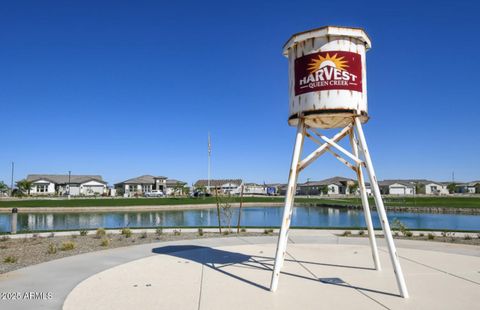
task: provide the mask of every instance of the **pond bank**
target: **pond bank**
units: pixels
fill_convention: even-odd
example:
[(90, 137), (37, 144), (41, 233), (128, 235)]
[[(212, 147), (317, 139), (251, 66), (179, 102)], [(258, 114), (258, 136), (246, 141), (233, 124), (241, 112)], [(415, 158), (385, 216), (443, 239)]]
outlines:
[[(208, 204), (162, 205), (148, 205), (126, 206), (101, 206), (79, 207), (19, 207), (17, 212), (26, 213), (63, 213), (116, 212), (134, 212), (157, 211), (185, 210), (200, 209), (209, 209), (218, 207), (215, 203), (206, 203)], [(423, 206), (414, 207), (408, 206), (390, 206), (386, 206), (387, 211), (420, 213), (457, 214), (476, 215), (480, 214), (480, 208), (443, 207)], [(315, 203), (301, 202), (295, 204), (295, 206), (316, 207), (342, 209), (362, 210), (362, 206), (358, 205), (348, 205), (324, 203)], [(246, 202), (241, 205), (246, 208), (253, 207), (276, 207), (283, 206), (285, 202)], [(12, 208), (0, 208), (0, 213), (11, 213)], [(231, 203), (231, 208), (239, 208), (241, 203)], [(378, 209), (374, 204), (370, 204), (373, 211)]]

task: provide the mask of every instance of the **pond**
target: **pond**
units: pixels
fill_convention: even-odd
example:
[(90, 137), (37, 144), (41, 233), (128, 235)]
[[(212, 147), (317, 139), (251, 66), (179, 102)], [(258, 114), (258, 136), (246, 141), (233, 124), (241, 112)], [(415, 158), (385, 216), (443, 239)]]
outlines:
[[(216, 208), (211, 209), (197, 209), (158, 211), (134, 212), (64, 213), (40, 213), (18, 214), (17, 231), (28, 230), (32, 231), (55, 230), (94, 229), (99, 227), (108, 228), (137, 227), (184, 227), (217, 226), (218, 222)], [(344, 228), (365, 226), (363, 212), (359, 210), (317, 207), (296, 206), (293, 212), (292, 227), (339, 227)], [(388, 212), (389, 222), (398, 219), (410, 229), (463, 230), (480, 231), (480, 215), (421, 213), (397, 212)], [(263, 227), (279, 226), (281, 222), (283, 207), (249, 207), (242, 209), (241, 220), (241, 226)], [(10, 214), (0, 214), (0, 232), (10, 232)], [(236, 226), (238, 214), (238, 209), (233, 207), (231, 219), (232, 226)], [(372, 212), (373, 221), (376, 228), (380, 228), (377, 212)]]

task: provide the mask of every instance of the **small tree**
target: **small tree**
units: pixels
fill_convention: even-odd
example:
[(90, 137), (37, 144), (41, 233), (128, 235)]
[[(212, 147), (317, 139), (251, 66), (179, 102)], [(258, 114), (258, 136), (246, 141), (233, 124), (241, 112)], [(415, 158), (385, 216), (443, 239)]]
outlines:
[(456, 188), (456, 184), (455, 183), (451, 183), (447, 185), (447, 188), (450, 194), (455, 193)]
[(416, 183), (415, 184), (415, 193), (418, 194), (425, 194), (426, 192), (426, 188), (425, 184), (423, 184), (418, 182)]
[(231, 221), (233, 214), (232, 206), (231, 202), (232, 198), (230, 192), (226, 195), (222, 197), (221, 198), (218, 194), (218, 190), (215, 190), (215, 194), (217, 205), (217, 213), (219, 225), (219, 229), (220, 233), (222, 232), (221, 228), (222, 226), (221, 221), (227, 228), (227, 232), (228, 234), (231, 230)]
[(320, 192), (324, 195), (327, 195), (329, 190), (328, 185), (320, 185), (319, 188)]
[(3, 193), (1, 194), (8, 192), (9, 189), (7, 185), (2, 181), (0, 181), (0, 193)]
[(18, 181), (17, 180), (16, 184), (19, 190), (24, 193), (26, 192), (28, 196), (29, 194), (30, 196), (30, 192), (32, 188), (32, 182), (25, 179), (22, 180)]
[(351, 194), (355, 194), (358, 190), (359, 186), (357, 181), (354, 181), (353, 184), (348, 187), (349, 189), (349, 193)]

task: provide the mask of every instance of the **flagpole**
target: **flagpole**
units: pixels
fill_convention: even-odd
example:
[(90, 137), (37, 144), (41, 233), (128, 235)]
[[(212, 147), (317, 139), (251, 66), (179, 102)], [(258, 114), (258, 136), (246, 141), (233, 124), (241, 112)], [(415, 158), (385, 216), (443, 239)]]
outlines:
[(207, 188), (210, 193), (210, 187), (211, 169), (211, 142), (210, 133), (208, 133), (208, 171)]

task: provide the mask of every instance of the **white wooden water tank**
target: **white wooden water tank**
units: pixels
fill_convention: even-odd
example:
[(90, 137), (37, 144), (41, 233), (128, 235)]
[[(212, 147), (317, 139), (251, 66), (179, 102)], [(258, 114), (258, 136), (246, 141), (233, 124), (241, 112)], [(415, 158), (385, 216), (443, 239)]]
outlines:
[(289, 65), (289, 125), (296, 126), (300, 117), (305, 119), (306, 125), (316, 128), (332, 128), (343, 127), (349, 124), (354, 116), (359, 116), (363, 124), (368, 120), (367, 101), (366, 61), (365, 56), (366, 51), (371, 48), (371, 41), (363, 29), (331, 26), (326, 26), (319, 28), (295, 34), (284, 44), (283, 54), (288, 57)]

